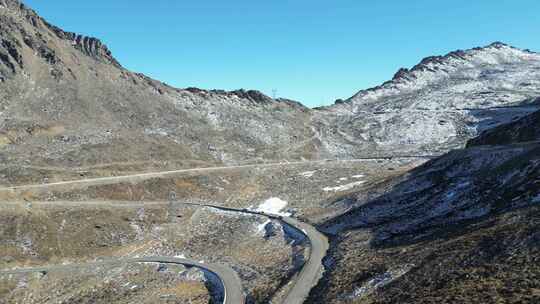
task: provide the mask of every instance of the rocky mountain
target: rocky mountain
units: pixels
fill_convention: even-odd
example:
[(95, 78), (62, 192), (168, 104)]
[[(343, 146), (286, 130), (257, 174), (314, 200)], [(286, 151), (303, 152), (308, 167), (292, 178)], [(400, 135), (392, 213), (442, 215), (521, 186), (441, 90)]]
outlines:
[[(350, 199), (350, 211), (323, 224), (320, 228), (336, 236), (332, 258), (336, 262), (323, 289), (319, 294), (323, 303), (350, 303), (353, 299), (359, 303), (452, 303), (483, 303), (509, 300), (508, 295), (525, 303), (533, 303), (540, 299), (535, 291), (538, 287), (538, 269), (529, 265), (538, 259), (539, 248), (538, 221), (540, 197), (540, 145), (537, 131), (540, 127), (539, 111), (513, 122), (483, 133), (468, 144), (468, 148), (450, 152), (417, 168), (377, 190), (380, 194), (367, 200), (362, 192)], [(353, 277), (343, 273), (354, 273)], [(340, 298), (339, 293), (348, 295)]]
[(502, 43), (494, 43), (488, 46), (469, 50), (452, 52), (444, 56), (437, 56), (425, 58), (410, 70), (402, 69), (396, 73), (393, 79), (377, 87), (359, 92), (351, 98), (324, 109), (318, 116), (334, 117), (326, 125), (333, 127), (326, 128), (327, 142), (346, 142), (346, 146), (340, 146), (342, 153), (346, 154), (359, 149), (377, 151), (387, 154), (399, 151), (410, 153), (421, 151), (425, 153), (438, 153), (463, 146), (466, 141), (484, 130), (520, 117), (539, 108), (535, 100), (540, 90), (540, 54), (514, 48)]
[(429, 57), (410, 70), (401, 69), (392, 80), (378, 87), (360, 92), (346, 101), (321, 109), (309, 109), (296, 102), (285, 99), (272, 99), (257, 91), (243, 90), (228, 92), (220, 90), (178, 89), (123, 68), (106, 46), (97, 39), (64, 31), (50, 24), (17, 0), (1, 0), (0, 5), (0, 158), (10, 176), (36, 174), (51, 176), (66, 168), (80, 168), (89, 171), (105, 167), (99, 174), (110, 174), (114, 171), (129, 171), (268, 161), (359, 157), (385, 155), (437, 154), (458, 147), (483, 130), (525, 115), (538, 107), (532, 98), (540, 94), (540, 55), (498, 43), (482, 48), (453, 52), (445, 56)]
[(118, 171), (138, 171), (155, 167), (170, 168), (300, 159), (351, 158), (357, 157), (436, 154), (464, 146), (467, 140), (486, 130), (486, 134), (471, 143), (500, 141), (502, 136), (511, 140), (519, 133), (522, 139), (535, 137), (536, 131), (526, 127), (536, 120), (534, 115), (514, 123), (501, 129), (497, 125), (516, 120), (540, 107), (540, 54), (498, 43), (481, 48), (452, 52), (444, 56), (428, 57), (412, 68), (399, 70), (392, 80), (372, 89), (361, 91), (349, 99), (324, 108), (310, 109), (288, 99), (274, 99), (254, 90), (221, 91), (192, 88), (178, 89), (123, 68), (106, 46), (97, 39), (64, 31), (50, 24), (32, 10), (16, 0), (1, 0), (0, 5), (0, 158), (3, 164), (1, 177), (8, 183), (17, 183), (17, 177), (32, 176), (53, 177), (70, 168), (101, 175), (114, 174)]
[[(424, 59), (411, 69), (400, 69), (390, 81), (323, 108), (310, 109), (293, 100), (271, 98), (256, 90), (203, 90), (196, 88), (178, 89), (125, 68), (99, 39), (67, 32), (51, 24), (17, 0), (0, 0), (0, 202), (0, 215), (6, 224), (0, 228), (0, 262), (4, 268), (97, 261), (112, 257), (167, 256), (184, 257), (225, 265), (237, 274), (248, 303), (282, 302), (315, 252), (321, 259), (326, 252), (324, 235), (318, 251), (304, 229), (290, 227), (281, 216), (290, 215), (330, 235), (330, 249), (324, 260), (326, 272), (316, 289), (309, 284), (301, 290), (311, 292), (309, 303), (540, 303), (540, 226), (540, 54), (499, 43)], [(52, 293), (58, 301), (93, 303), (98, 299), (118, 303), (129, 301), (209, 301), (210, 296), (221, 300), (222, 290), (214, 286), (204, 270), (164, 269), (164, 265), (117, 267), (73, 272), (0, 275), (0, 303), (29, 299), (50, 302)], [(210, 168), (206, 167), (247, 163), (251, 166)], [(271, 216), (253, 210), (270, 210), (280, 216)], [(340, 160), (288, 163), (292, 160), (328, 160)], [(314, 279), (321, 274), (319, 259)], [(110, 175), (125, 175), (120, 177), (91, 179)], [(182, 168), (199, 168), (194, 170), (168, 171)]]
[(246, 160), (312, 157), (312, 152), (289, 149), (312, 132), (305, 122), (309, 120), (310, 110), (295, 102), (284, 99), (274, 100), (256, 91), (241, 90), (230, 92), (193, 89), (176, 89), (140, 74), (130, 72), (120, 65), (105, 45), (97, 39), (66, 32), (48, 23), (33, 11), (14, 0), (4, 0), (0, 7), (0, 131), (0, 158), (3, 164), (61, 167), (71, 167), (113, 163), (141, 163), (155, 161), (182, 161), (201, 164), (228, 163)]
[[(327, 225), (329, 232), (339, 231), (345, 227), (376, 226), (382, 239), (395, 235), (411, 233), (433, 226), (450, 224), (462, 220), (481, 217), (499, 209), (531, 204), (537, 200), (538, 188), (538, 169), (540, 153), (540, 143), (536, 141), (508, 141), (503, 136), (500, 143), (488, 142), (492, 137), (492, 132), (487, 132), (471, 141), (467, 149), (454, 150), (415, 169), (402, 180), (396, 179), (391, 191), (380, 196), (377, 200), (368, 203), (360, 201), (356, 202), (360, 207), (343, 216), (348, 219), (337, 218)], [(526, 137), (530, 129), (538, 129), (540, 125), (530, 124), (520, 132), (515, 130), (515, 125), (534, 119), (540, 111), (511, 124), (500, 126), (497, 131), (504, 134), (512, 132), (516, 138)], [(497, 201), (501, 204), (496, 206)]]

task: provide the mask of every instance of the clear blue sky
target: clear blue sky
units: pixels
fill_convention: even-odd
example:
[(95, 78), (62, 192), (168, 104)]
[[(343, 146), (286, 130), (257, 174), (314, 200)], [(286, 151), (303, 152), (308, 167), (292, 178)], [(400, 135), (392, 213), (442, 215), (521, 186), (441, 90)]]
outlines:
[(23, 0), (52, 23), (67, 30), (98, 37), (108, 45), (118, 60), (128, 69), (143, 73), (178, 87), (194, 86), (209, 89), (257, 89), (271, 95), (274, 88), (279, 96), (296, 99), (311, 107), (331, 103), (337, 98), (348, 98), (360, 89), (371, 87), (391, 78), (399, 67), (410, 67), (426, 56), (443, 54), (453, 50), (485, 45), (495, 41), (502, 41), (520, 47), (540, 51), (540, 1), (536, 0), (386, 0), (289, 0), (152, 0), (94, 0), (90, 1), (58, 0)]

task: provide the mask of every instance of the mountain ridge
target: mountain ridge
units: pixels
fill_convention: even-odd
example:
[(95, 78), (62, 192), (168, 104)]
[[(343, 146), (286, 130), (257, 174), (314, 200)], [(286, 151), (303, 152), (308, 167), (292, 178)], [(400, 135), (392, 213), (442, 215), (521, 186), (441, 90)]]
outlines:
[[(282, 98), (275, 99), (255, 90), (206, 90), (195, 88), (178, 89), (140, 73), (127, 71), (98, 39), (66, 32), (50, 24), (16, 0), (0, 0), (0, 201), (2, 225), (0, 229), (0, 266), (9, 268), (62, 261), (77, 262), (115, 256), (188, 256), (194, 259), (231, 266), (238, 275), (248, 303), (284, 302), (300, 284), (302, 293), (312, 292), (305, 303), (433, 303), (540, 302), (540, 131), (540, 54), (518, 49), (499, 42), (483, 47), (425, 58), (411, 69), (400, 69), (391, 81), (328, 108), (310, 109), (297, 102)], [(169, 302), (192, 293), (195, 285), (164, 282), (146, 272), (122, 268), (115, 273), (132, 272), (142, 280), (123, 275), (121, 284), (108, 274), (66, 272), (67, 280), (48, 270), (31, 277), (31, 281), (16, 276), (0, 286), (0, 298), (52, 301), (51, 292), (58, 301)], [(284, 214), (303, 220), (332, 235), (330, 250), (317, 245), (309, 235), (290, 228)], [(194, 276), (190, 270), (168, 270), (162, 265), (148, 269), (153, 273)], [(221, 299), (222, 289), (205, 276), (208, 292)], [(316, 256), (316, 275), (298, 284)], [(327, 272), (319, 281), (321, 254)], [(276, 214), (271, 219), (252, 210)], [(209, 303), (205, 291), (200, 303)]]
[[(352, 103), (359, 98), (388, 87), (402, 84), (417, 79), (416, 72), (436, 72), (439, 65), (448, 63), (449, 59), (466, 60), (473, 56), (472, 52), (484, 52), (495, 49), (499, 50), (504, 49), (508, 49), (525, 54), (540, 55), (539, 53), (531, 51), (527, 49), (523, 50), (502, 42), (497, 41), (485, 46), (475, 47), (464, 50), (458, 49), (443, 55), (428, 56), (422, 59), (411, 68), (400, 68), (391, 79), (377, 86), (361, 90), (352, 96), (344, 100), (340, 99), (332, 105), (311, 108), (315, 110), (326, 110), (331, 108), (336, 105)], [(1, 0), (0, 5), (16, 11), (24, 13), (24, 17), (28, 19), (35, 27), (41, 23), (57, 35), (58, 38), (68, 41), (78, 50), (87, 55), (103, 62), (110, 63), (115, 66), (123, 69), (122, 65), (113, 55), (109, 48), (100, 39), (95, 37), (82, 35), (75, 32), (66, 31), (50, 23), (40, 16), (33, 10), (27, 6), (22, 1), (16, 0)], [(183, 88), (171, 87), (172, 89), (181, 90), (208, 92), (219, 94), (223, 93), (247, 96), (258, 95), (263, 98), (247, 98), (260, 101), (272, 99), (255, 89), (247, 90), (248, 94), (243, 93), (244, 89), (240, 89), (228, 91), (218, 89), (206, 90), (195, 87), (187, 87)], [(149, 79), (151, 77), (135, 72), (131, 72)], [(164, 84), (162, 81), (152, 79), (152, 81), (158, 82)], [(296, 104), (303, 103), (300, 101), (295, 101)]]
[[(540, 57), (499, 43), (484, 48), (453, 52), (449, 55), (428, 57), (411, 70), (400, 70), (393, 79), (395, 83), (409, 82), (412, 75), (434, 74), (446, 81), (425, 89), (395, 88), (393, 83), (380, 86), (392, 94), (381, 94), (364, 99), (318, 109), (310, 109), (298, 102), (282, 98), (274, 99), (256, 90), (204, 90), (196, 88), (178, 89), (140, 73), (131, 72), (123, 67), (100, 40), (64, 31), (49, 23), (17, 0), (3, 0), (0, 12), (0, 80), (0, 159), (15, 167), (31, 162), (39, 167), (56, 167), (89, 166), (106, 163), (168, 163), (174, 169), (179, 162), (207, 165), (306, 159), (344, 159), (368, 157), (411, 155), (437, 155), (453, 148), (463, 147), (468, 140), (483, 130), (527, 114), (536, 108), (520, 107), (529, 104), (532, 97), (540, 97), (540, 83), (535, 75), (540, 75)], [(461, 58), (471, 53), (490, 53), (477, 63), (449, 74), (433, 66), (449, 60), (464, 65)], [(507, 110), (506, 106), (521, 106)]]
[[(357, 102), (363, 98), (377, 98), (378, 94), (393, 93), (397, 90), (403, 89), (412, 82), (416, 87), (413, 89), (418, 89), (425, 84), (418, 84), (418, 80), (426, 73), (444, 73), (453, 72), (444, 68), (452, 68), (452, 65), (459, 65), (463, 66), (480, 57), (485, 56), (498, 56), (503, 57), (503, 55), (514, 56), (519, 58), (523, 58), (527, 56), (534, 57), (535, 60), (540, 60), (540, 54), (526, 49), (523, 50), (501, 42), (494, 42), (486, 46), (480, 47), (475, 47), (465, 50), (456, 50), (440, 56), (429, 56), (421, 59), (419, 63), (410, 68), (400, 68), (394, 75), (392, 79), (372, 88), (361, 90), (348, 99), (336, 103), (339, 104), (347, 104)], [(385, 90), (390, 92), (379, 93)], [(331, 108), (331, 105), (325, 108)]]
[[(118, 67), (121, 67), (120, 63), (114, 58), (111, 52), (105, 44), (100, 39), (71, 32), (65, 31), (58, 27), (51, 24), (41, 17), (33, 10), (20, 1), (16, 0), (2, 0), (0, 6), (19, 14), (26, 19), (35, 27), (45, 27), (52, 31), (59, 38), (70, 42), (73, 46), (73, 47), (90, 56), (98, 60), (102, 60), (104, 62), (110, 63)], [(31, 42), (26, 40), (24, 42), (31, 47)]]

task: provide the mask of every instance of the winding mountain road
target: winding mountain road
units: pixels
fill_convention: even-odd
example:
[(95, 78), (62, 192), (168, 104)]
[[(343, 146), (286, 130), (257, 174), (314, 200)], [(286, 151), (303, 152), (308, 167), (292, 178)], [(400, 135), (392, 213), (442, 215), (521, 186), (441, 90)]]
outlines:
[(329, 248), (329, 243), (327, 237), (311, 225), (300, 221), (294, 218), (247, 209), (239, 209), (207, 204), (185, 203), (180, 203), (186, 205), (212, 208), (225, 211), (244, 213), (263, 216), (280, 221), (297, 230), (309, 239), (311, 249), (309, 257), (296, 278), (292, 287), (288, 292), (283, 302), (285, 304), (302, 304), (307, 298), (313, 287), (315, 287), (324, 274), (324, 270), (323, 260)]
[(184, 258), (164, 257), (148, 257), (110, 260), (101, 262), (95, 262), (79, 264), (56, 265), (40, 267), (8, 270), (0, 270), (0, 275), (21, 274), (40, 272), (59, 271), (72, 271), (77, 268), (81, 268), (101, 266), (115, 266), (134, 263), (148, 263), (177, 264), (191, 267), (195, 267), (209, 272), (218, 277), (221, 283), (224, 294), (223, 304), (241, 304), (245, 303), (245, 299), (242, 286), (241, 281), (236, 272), (227, 266), (219, 264), (205, 264), (189, 259)]
[[(228, 211), (261, 215), (281, 222), (297, 230), (309, 239), (310, 247), (310, 254), (302, 268), (295, 278), (292, 286), (284, 298), (283, 303), (288, 304), (302, 304), (307, 298), (312, 288), (316, 286), (324, 272), (323, 260), (329, 247), (328, 238), (314, 227), (291, 217), (286, 217), (254, 210), (231, 208), (213, 205), (182, 203), (196, 206), (214, 208)], [(306, 161), (230, 166), (188, 169), (120, 176), (84, 179), (58, 182), (47, 184), (24, 185), (0, 188), (0, 192), (5, 191), (17, 193), (21, 191), (67, 185), (99, 185), (140, 180), (157, 177), (163, 177), (180, 173), (193, 172), (207, 172), (223, 170), (258, 167), (289, 166), (299, 164), (328, 162), (328, 159), (323, 161)], [(221, 280), (226, 296), (225, 303), (241, 304), (245, 302), (243, 291), (239, 277), (232, 269), (222, 265), (209, 265), (186, 259), (180, 259), (169, 257), (154, 257), (150, 258), (117, 260), (117, 263), (128, 263), (151, 262), (181, 264), (198, 267), (209, 271), (217, 275)], [(433, 156), (425, 155), (412, 156), (408, 156), (352, 159), (348, 160), (337, 160), (332, 162), (351, 162), (392, 158), (396, 159), (405, 158), (429, 158)], [(31, 268), (28, 272), (39, 272), (41, 268)], [(14, 270), (19, 273), (25, 271), (24, 269)], [(6, 272), (0, 270), (0, 274)], [(65, 267), (63, 266), (51, 266), (55, 267)]]
[[(322, 278), (324, 271), (323, 260), (329, 247), (328, 239), (314, 227), (291, 217), (287, 217), (261, 212), (256, 210), (232, 208), (215, 205), (178, 202), (178, 204), (204, 208), (212, 208), (218, 210), (263, 216), (280, 221), (294, 229), (308, 238), (310, 245), (310, 254), (302, 268), (294, 280), (292, 286), (283, 300), (283, 304), (302, 304), (309, 295), (311, 289), (317, 285), (318, 281)], [(204, 264), (190, 259), (158, 256), (159, 257), (128, 258), (124, 259), (120, 258), (106, 261), (77, 264), (60, 265), (8, 270), (0, 270), (0, 275), (7, 274), (46, 272), (56, 270), (69, 270), (86, 267), (104, 265), (117, 265), (129, 263), (147, 263), (152, 262), (170, 264), (180, 264), (206, 270), (214, 274), (220, 279), (225, 296), (224, 303), (228, 304), (232, 303), (239, 304), (246, 303), (240, 278), (236, 272), (226, 265), (216, 264)], [(164, 202), (130, 203), (117, 204), (109, 202), (53, 202), (33, 202), (37, 205), (59, 205), (73, 207), (83, 207), (91, 205), (104, 205), (110, 207), (142, 207), (146, 205), (168, 204)], [(20, 204), (18, 203), (6, 203), (10, 204)]]
[(305, 234), (309, 239), (311, 248), (309, 258), (301, 270), (292, 288), (288, 293), (283, 303), (288, 304), (299, 304), (304, 303), (312, 289), (317, 285), (319, 281), (323, 276), (325, 269), (324, 270), (323, 260), (326, 255), (329, 248), (329, 243), (327, 237), (312, 226), (290, 217), (283, 217), (282, 220), (287, 224), (297, 228)]

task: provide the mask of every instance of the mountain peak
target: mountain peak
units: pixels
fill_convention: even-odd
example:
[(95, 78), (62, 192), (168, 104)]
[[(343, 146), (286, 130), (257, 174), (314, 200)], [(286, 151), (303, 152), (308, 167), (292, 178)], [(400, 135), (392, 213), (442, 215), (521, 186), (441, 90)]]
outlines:
[(419, 63), (409, 70), (401, 68), (394, 76), (393, 80), (400, 80), (405, 77), (406, 78), (410, 72), (419, 71), (429, 71), (433, 72), (437, 70), (437, 66), (451, 63), (454, 60), (466, 62), (472, 60), (474, 56), (480, 55), (479, 53), (490, 51), (511, 50), (524, 53), (524, 51), (501, 42), (495, 42), (483, 47), (478, 47), (467, 50), (456, 50), (440, 56), (431, 56), (423, 58)]
[(496, 41), (492, 43), (485, 47), (486, 48), (494, 47), (495, 48), (512, 47), (513, 49), (513, 47), (505, 43), (498, 41)]
[[(5, 29), (3, 34), (2, 45), (0, 45), (0, 53), (15, 53), (13, 47), (7, 49), (5, 44), (19, 48), (26, 46), (32, 49), (49, 63), (57, 63), (62, 60), (58, 58), (58, 52), (42, 37), (55, 36), (61, 40), (66, 41), (82, 53), (98, 61), (115, 65), (121, 67), (119, 63), (113, 56), (111, 52), (106, 45), (96, 38), (65, 31), (49, 23), (30, 8), (26, 6), (18, 0), (0, 0), (0, 22)], [(1, 52), (3, 47), (6, 52)], [(5, 63), (9, 58), (4, 58)], [(34, 30), (27, 30), (32, 27)], [(18, 49), (17, 53), (22, 53)]]
[(489, 66), (495, 66), (530, 60), (532, 59), (536, 61), (540, 61), (540, 54), (526, 50), (522, 50), (501, 42), (494, 42), (486, 46), (473, 48), (466, 50), (456, 50), (443, 55), (425, 57), (417, 64), (411, 68), (401, 68), (396, 72), (391, 80), (385, 82), (381, 85), (360, 91), (352, 97), (345, 101), (345, 104), (355, 100), (360, 100), (366, 98), (376, 98), (389, 95), (396, 94), (405, 90), (418, 90), (444, 79), (452, 78), (454, 74), (458, 74), (467, 69), (474, 69), (474, 67)]
[(44, 20), (42, 20), (47, 27), (56, 34), (57, 37), (61, 39), (70, 41), (74, 47), (83, 53), (95, 59), (106, 63), (110, 63), (118, 67), (121, 67), (120, 63), (115, 59), (111, 52), (108, 48), (100, 39), (93, 37), (81, 35), (73, 32), (68, 32), (61, 29), (55, 26), (50, 24)]

